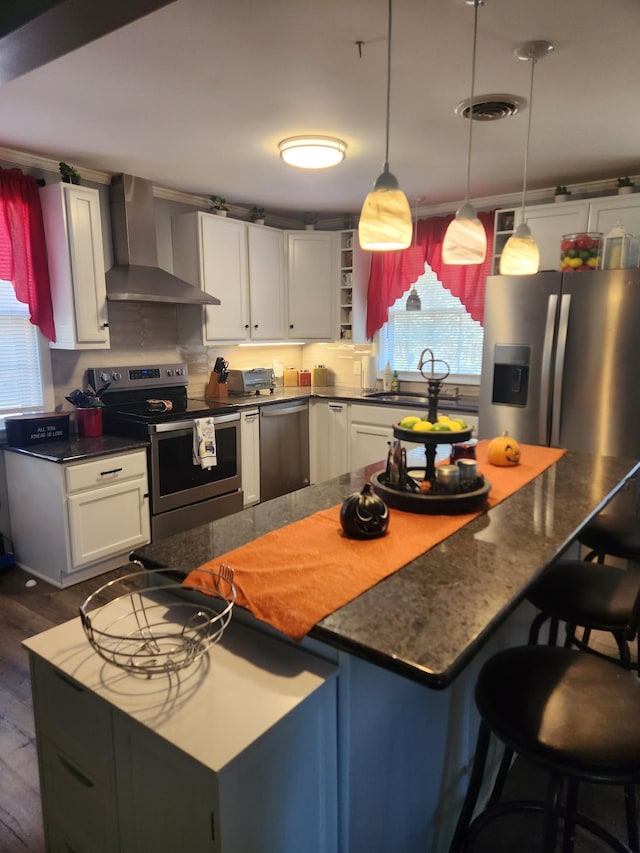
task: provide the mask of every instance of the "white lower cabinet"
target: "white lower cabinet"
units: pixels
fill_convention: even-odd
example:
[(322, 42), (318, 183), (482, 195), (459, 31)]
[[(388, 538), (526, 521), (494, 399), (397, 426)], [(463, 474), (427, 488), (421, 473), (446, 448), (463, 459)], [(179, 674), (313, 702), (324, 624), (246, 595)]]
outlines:
[(260, 418), (258, 409), (241, 410), (241, 474), (243, 494), (243, 505), (246, 507), (260, 502)]
[(310, 408), (311, 483), (317, 483), (344, 474), (350, 470), (349, 451), (349, 403), (334, 401), (313, 401)]
[(19, 453), (5, 452), (11, 531), (16, 561), (22, 568), (62, 588), (105, 572), (126, 562), (129, 550), (150, 542), (150, 527), (146, 449), (121, 454), (105, 455), (74, 463), (59, 463)]
[(77, 618), (26, 641), (30, 656), (43, 811), (48, 853), (179, 853), (334, 853), (338, 848), (337, 678), (335, 665), (297, 647), (233, 623), (220, 643), (210, 650), (206, 659), (174, 675), (138, 678), (103, 662), (87, 643)]

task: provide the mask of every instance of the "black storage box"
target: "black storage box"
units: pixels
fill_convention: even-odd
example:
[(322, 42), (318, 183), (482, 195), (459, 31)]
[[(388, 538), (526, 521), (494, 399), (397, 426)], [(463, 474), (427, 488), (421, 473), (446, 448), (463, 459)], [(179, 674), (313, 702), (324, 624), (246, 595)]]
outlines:
[(39, 443), (68, 440), (69, 436), (69, 425), (70, 417), (69, 413), (46, 413), (38, 415), (29, 415), (10, 417), (5, 419), (6, 436), (7, 442), (10, 446), (22, 447)]

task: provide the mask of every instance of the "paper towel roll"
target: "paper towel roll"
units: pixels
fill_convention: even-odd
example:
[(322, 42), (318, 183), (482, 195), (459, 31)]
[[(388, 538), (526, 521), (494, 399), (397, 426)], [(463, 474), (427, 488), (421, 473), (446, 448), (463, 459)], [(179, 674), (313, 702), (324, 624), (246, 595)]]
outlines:
[(376, 386), (376, 361), (375, 357), (368, 355), (362, 355), (361, 360), (361, 366), (362, 386), (363, 390), (375, 390)]

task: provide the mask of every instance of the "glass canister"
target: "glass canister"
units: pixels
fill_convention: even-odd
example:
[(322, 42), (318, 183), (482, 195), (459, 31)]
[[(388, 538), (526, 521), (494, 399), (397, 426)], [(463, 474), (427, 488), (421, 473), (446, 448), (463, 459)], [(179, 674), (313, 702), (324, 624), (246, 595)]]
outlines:
[(600, 267), (602, 251), (603, 237), (603, 232), (581, 232), (579, 233), (563, 235), (561, 243), (560, 268), (561, 272), (578, 272), (595, 270)]

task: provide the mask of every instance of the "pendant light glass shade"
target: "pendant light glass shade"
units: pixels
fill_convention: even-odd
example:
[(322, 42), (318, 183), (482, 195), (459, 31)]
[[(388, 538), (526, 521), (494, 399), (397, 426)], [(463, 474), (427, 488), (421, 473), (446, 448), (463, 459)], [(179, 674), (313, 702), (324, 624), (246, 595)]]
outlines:
[(442, 249), (442, 259), (445, 264), (469, 265), (483, 263), (486, 257), (487, 243), (486, 231), (478, 218), (476, 210), (469, 202), (473, 122), (473, 103), (475, 83), (476, 50), (477, 42), (477, 24), (478, 8), (483, 5), (484, 0), (467, 0), (468, 5), (474, 5), (474, 25), (472, 63), (470, 109), (468, 114), (469, 126), (465, 202), (458, 210), (455, 217), (449, 225), (445, 234)]
[(530, 229), (525, 223), (521, 223), (506, 243), (501, 255), (499, 271), (501, 275), (528, 275), (538, 273), (540, 260), (540, 254), (538, 246), (531, 233)]
[(457, 264), (466, 265), (483, 263), (486, 257), (487, 241), (486, 232), (484, 227), (478, 218), (477, 213), (472, 205), (467, 203), (458, 210), (455, 217), (448, 226), (443, 243), (442, 252), (442, 259), (445, 264)]
[(411, 243), (413, 227), (410, 208), (406, 197), (400, 188), (397, 180), (389, 169), (390, 82), (392, 19), (392, 0), (388, 4), (387, 82), (386, 129), (386, 152), (383, 172), (377, 179), (373, 189), (366, 197), (361, 211), (358, 228), (359, 243), (361, 248), (371, 251), (388, 251), (406, 249)]
[(388, 164), (385, 164), (385, 170), (378, 178), (373, 190), (367, 195), (362, 208), (358, 229), (360, 247), (370, 251), (386, 251), (404, 249), (410, 245), (413, 231), (411, 212), (408, 202), (395, 177), (388, 171)]

